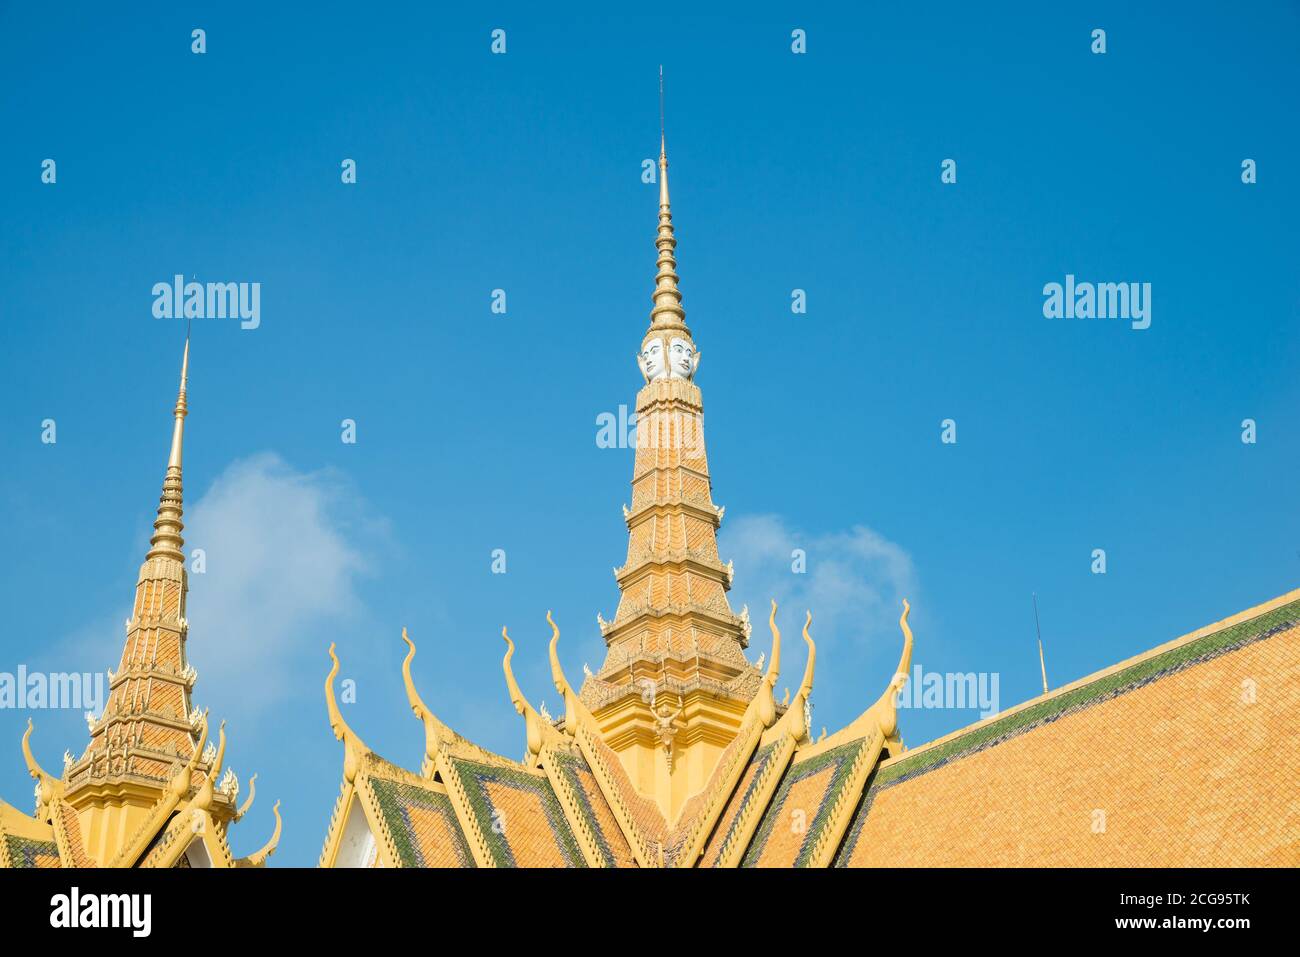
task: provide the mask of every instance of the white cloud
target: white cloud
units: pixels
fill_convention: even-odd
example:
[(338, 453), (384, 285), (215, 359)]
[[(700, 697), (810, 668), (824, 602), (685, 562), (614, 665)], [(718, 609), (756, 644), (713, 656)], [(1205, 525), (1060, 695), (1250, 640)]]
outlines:
[(295, 470), (274, 453), (263, 453), (231, 463), (186, 513), (186, 552), (201, 547), (206, 555), (206, 572), (191, 575), (187, 615), (192, 623), (188, 653), (199, 670), (204, 698), (238, 697), (241, 710), (264, 706), (274, 691), (295, 695), (317, 689), (291, 662), (305, 655), (317, 667), (323, 654), (319, 635), (322, 623), (356, 618), (363, 607), (355, 586), (370, 565), (365, 541), (385, 532), (358, 494), (333, 470), (305, 472)]
[[(838, 648), (848, 655), (898, 647), (898, 619), (904, 597), (916, 601), (917, 579), (912, 560), (903, 548), (863, 525), (837, 532), (810, 535), (790, 527), (777, 515), (740, 516), (724, 525), (720, 541), (723, 558), (734, 561), (735, 585), (732, 595), (733, 608), (747, 602), (755, 625), (754, 648), (767, 646), (765, 622), (772, 597), (780, 604), (779, 618), (783, 626), (801, 625), (805, 609), (811, 609), (814, 617), (812, 632), (820, 648)], [(806, 571), (800, 575), (792, 571), (794, 549), (802, 549), (806, 557)], [(831, 661), (818, 656), (828, 666)]]

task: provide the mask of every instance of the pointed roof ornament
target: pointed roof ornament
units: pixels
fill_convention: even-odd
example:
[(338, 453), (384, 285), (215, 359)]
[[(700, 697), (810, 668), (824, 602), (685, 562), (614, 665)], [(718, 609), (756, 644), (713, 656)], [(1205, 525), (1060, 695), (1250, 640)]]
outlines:
[(526, 729), (526, 753), (524, 763), (530, 765), (534, 763), (546, 742), (545, 729), (550, 728), (549, 724), (544, 724), (540, 715), (526, 699), (513, 672), (511, 661), (516, 647), (508, 634), (507, 628), (503, 626), (501, 634), (507, 646), (502, 665), (510, 699), (517, 713), (524, 717)]
[(282, 822), (279, 810), (280, 803), (277, 799), (272, 809), (275, 820), (275, 825), (271, 838), (262, 848), (245, 858), (242, 863), (250, 867), (263, 867), (270, 856), (275, 853), (280, 839), (282, 828)]
[(34, 727), (33, 720), (29, 717), (27, 728), (22, 738), (22, 751), (29, 774), (36, 782), (36, 792), (39, 803), (37, 817), (43, 819), (48, 817), (55, 799), (62, 797), (64, 790), (62, 781), (45, 772), (35, 757), (30, 744)]
[(784, 726), (788, 734), (802, 745), (811, 742), (810, 699), (815, 671), (816, 645), (810, 633), (812, 614), (808, 609), (802, 633), (807, 649), (807, 657), (801, 682), (791, 701), (788, 688), (783, 705), (788, 709), (776, 727)]
[(145, 559), (168, 558), (184, 563), (182, 508), (182, 459), (184, 420), (187, 414), (187, 391), (189, 336), (187, 332), (182, 361), (179, 391), (175, 408), (172, 440), (157, 518), (154, 523), (155, 531), (150, 541), (151, 547)]
[(752, 713), (766, 728), (772, 727), (777, 718), (776, 704), (773, 692), (780, 674), (781, 658), (781, 634), (776, 622), (777, 602), (772, 598), (769, 625), (772, 635), (771, 657), (758, 689), (747, 708), (746, 721)]
[(591, 731), (598, 733), (596, 724), (589, 710), (567, 680), (558, 657), (557, 647), (560, 636), (560, 630), (553, 620), (551, 613), (548, 609), (546, 619), (552, 630), (552, 637), (548, 647), (548, 655), (550, 662), (553, 683), (556, 689), (563, 697), (565, 708), (563, 731), (569, 737), (575, 737), (580, 724), (584, 725)]
[(340, 662), (335, 650), (335, 644), (331, 643), (328, 650), (332, 663), (331, 669), (325, 680), (325, 693), (330, 726), (336, 738), (344, 742), (345, 748), (344, 777), (347, 782), (354, 782), (364, 756), (370, 751), (347, 723), (342, 714), (334, 690), (334, 681), (340, 669)]
[(402, 663), (403, 680), (409, 704), (413, 712), (423, 723), (425, 734), (425, 754), (422, 771), (425, 777), (432, 779), (435, 773), (435, 764), (438, 751), (443, 743), (461, 740), (459, 736), (427, 707), (416, 687), (411, 673), (411, 663), (416, 653), (416, 645), (408, 635), (407, 630), (404, 626), (400, 635), (409, 649)]
[(248, 813), (254, 802), (256, 794), (256, 787), (257, 773), (254, 773), (250, 778), (248, 783), (249, 791), (247, 798), (238, 809), (235, 816), (236, 821), (240, 820)]

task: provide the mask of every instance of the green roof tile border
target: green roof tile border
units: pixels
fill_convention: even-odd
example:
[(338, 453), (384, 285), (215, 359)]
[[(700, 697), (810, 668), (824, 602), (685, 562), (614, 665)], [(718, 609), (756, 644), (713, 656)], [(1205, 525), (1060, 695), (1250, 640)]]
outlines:
[(461, 867), (474, 867), (475, 863), (468, 845), (457, 821), (448, 795), (408, 783), (372, 776), (368, 782), (377, 802), (402, 866), (419, 868), (427, 866), (424, 856), (413, 840), (414, 825), (408, 810), (413, 806), (437, 814), (443, 818), (452, 837), (452, 849)]
[[(725, 855), (738, 835), (738, 825), (760, 782), (767, 764), (774, 757), (781, 742), (777, 740), (757, 749), (739, 780), (743, 781), (749, 769), (750, 764), (756, 766), (756, 770), (742, 794), (732, 798), (739, 801), (738, 809), (729, 822), (725, 835), (715, 835), (705, 846), (705, 852), (714, 840), (720, 839), (721, 843), (716, 856), (720, 858)], [(723, 809), (723, 818), (730, 807), (730, 801)]]
[(822, 830), (827, 826), (831, 807), (839, 793), (846, 785), (855, 760), (868, 741), (866, 737), (853, 739), (823, 752), (791, 764), (767, 808), (741, 862), (741, 867), (757, 867), (777, 820), (782, 814), (790, 792), (795, 784), (829, 767), (833, 769), (831, 777), (818, 799), (818, 804), (807, 825), (793, 867), (806, 867), (808, 859)]
[(1295, 601), (1250, 619), (1193, 640), (1025, 708), (920, 752), (913, 759), (903, 756), (897, 763), (876, 768), (866, 785), (863, 797), (832, 866), (847, 867), (871, 808), (878, 793), (1033, 730), (1058, 719), (1119, 696), (1168, 676), (1292, 629), (1300, 622), (1300, 601)]
[(522, 769), (492, 765), (461, 758), (452, 758), (451, 763), (460, 780), (473, 813), (497, 867), (514, 867), (518, 866), (502, 820), (494, 817), (494, 811), (484, 783), (491, 782), (536, 796), (552, 836), (568, 867), (586, 868), (588, 864), (583, 856), (549, 780), (543, 775), (532, 774)]
[(39, 856), (51, 856), (58, 860), (60, 856), (56, 842), (51, 841), (47, 842), (13, 835), (5, 835), (5, 840), (10, 866), (16, 868), (36, 868), (35, 858)]
[[(595, 842), (605, 866), (613, 868), (619, 866), (619, 861), (610, 844), (608, 836), (603, 829), (590, 795), (579, 777), (579, 771), (584, 771), (594, 779), (594, 775), (585, 759), (580, 752), (564, 750), (556, 750), (552, 757), (556, 769), (565, 779), (574, 794), (575, 802)], [(628, 857), (633, 857), (629, 846)]]
[(1295, 627), (1300, 619), (1300, 601), (1295, 601), (1256, 617), (1167, 650), (1097, 679), (1026, 707), (909, 757), (905, 754), (897, 763), (881, 767), (874, 788), (879, 789), (892, 786), (998, 744), (1060, 718), (1135, 690), (1159, 679), (1221, 656)]

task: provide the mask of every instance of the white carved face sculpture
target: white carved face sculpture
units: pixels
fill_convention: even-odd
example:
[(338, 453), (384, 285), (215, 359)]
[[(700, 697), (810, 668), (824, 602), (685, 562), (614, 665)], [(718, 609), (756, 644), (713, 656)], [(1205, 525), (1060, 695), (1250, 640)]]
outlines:
[(670, 375), (675, 378), (692, 378), (698, 362), (696, 350), (689, 340), (675, 336), (670, 342), (669, 351), (669, 359)]
[(653, 338), (644, 343), (642, 352), (637, 356), (642, 371), (646, 378), (651, 381), (664, 378), (668, 371), (665, 356), (663, 339)]

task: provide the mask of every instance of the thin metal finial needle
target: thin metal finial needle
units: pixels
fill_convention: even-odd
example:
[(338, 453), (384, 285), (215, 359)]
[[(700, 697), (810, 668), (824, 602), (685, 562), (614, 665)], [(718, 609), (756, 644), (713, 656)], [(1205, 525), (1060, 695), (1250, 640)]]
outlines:
[(665, 137), (665, 122), (664, 99), (663, 70), (662, 64), (659, 68), (659, 92), (660, 108), (661, 130), (661, 146)]
[(1049, 691), (1045, 667), (1045, 660), (1036, 598), (1036, 593), (1032, 593), (1038, 642), (1038, 648), (1040, 656), (1040, 666), (1042, 677), (1043, 691), (1046, 695)]

